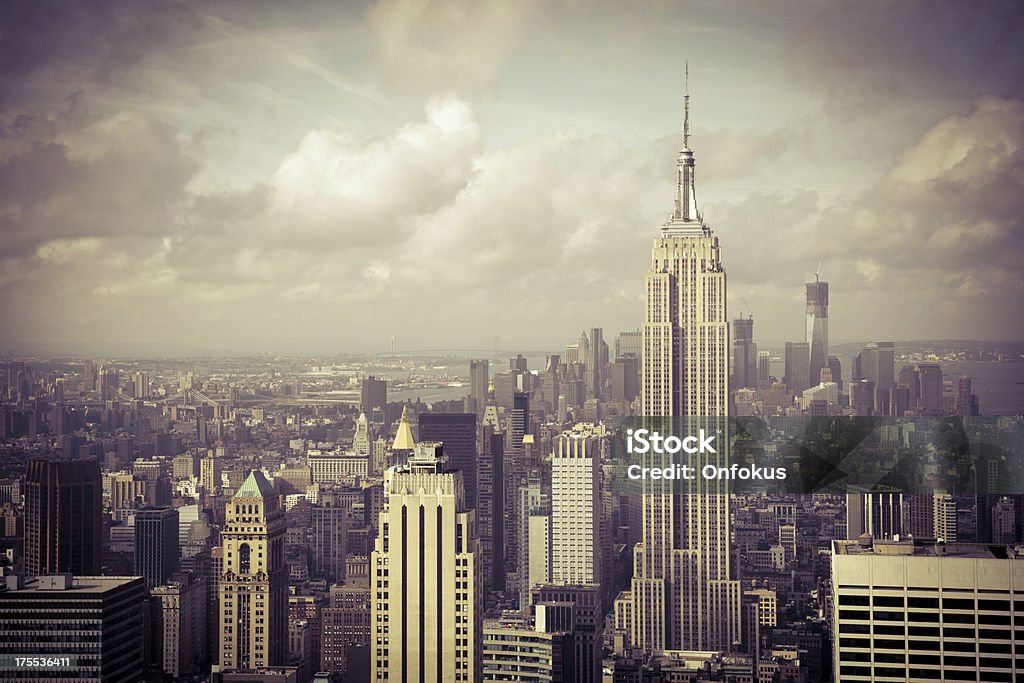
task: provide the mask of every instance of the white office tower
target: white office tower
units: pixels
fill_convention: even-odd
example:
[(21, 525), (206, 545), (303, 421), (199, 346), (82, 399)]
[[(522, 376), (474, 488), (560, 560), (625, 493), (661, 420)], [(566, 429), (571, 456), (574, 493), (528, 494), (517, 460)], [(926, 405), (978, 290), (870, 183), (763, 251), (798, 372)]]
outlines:
[(600, 584), (602, 579), (601, 567), (602, 549), (600, 544), (602, 512), (600, 489), (601, 473), (600, 452), (602, 428), (588, 423), (581, 423), (561, 434), (555, 442), (551, 463), (551, 522), (552, 530), (551, 553), (551, 583), (561, 585), (577, 585)]
[(353, 444), (352, 449), (354, 453), (365, 458), (369, 458), (371, 451), (368, 426), (368, 421), (365, 413), (361, 412), (356, 423), (356, 428), (353, 439)]
[(474, 511), (466, 509), (462, 472), (447, 468), (438, 442), (416, 443), (408, 463), (389, 468), (385, 474), (385, 499), (371, 563), (376, 584), (370, 622), (375, 630), (371, 660), (373, 680), (396, 681), (481, 681), (483, 605), (480, 557)]
[[(675, 210), (654, 241), (651, 268), (645, 279), (646, 301), (643, 327), (642, 390), (642, 416), (675, 418), (694, 434), (698, 428), (723, 429), (717, 454), (704, 453), (693, 462), (726, 466), (724, 419), (727, 415), (729, 368), (729, 353), (725, 274), (718, 240), (699, 214), (695, 197), (694, 156), (689, 147), (689, 97), (687, 93), (683, 131), (683, 146), (678, 158)], [(724, 481), (710, 483), (701, 478), (683, 484), (668, 480), (643, 481), (643, 536), (634, 549), (634, 576), (630, 592), (620, 595), (619, 600), (631, 600), (633, 604), (616, 612), (631, 615), (627, 629), (632, 646), (649, 652), (663, 650), (728, 650), (740, 637), (740, 583), (730, 578), (730, 525), (728, 487)], [(676, 460), (672, 455), (645, 459), (653, 467), (663, 467)]]
[(957, 510), (955, 501), (951, 494), (943, 491), (935, 491), (933, 495), (934, 536), (939, 542), (952, 543), (957, 541)]
[(873, 541), (866, 538), (859, 541), (834, 541), (831, 565), (834, 680), (843, 682), (868, 681), (906, 682), (915, 681), (1020, 681), (1024, 668), (1014, 656), (1024, 645), (1023, 633), (1010, 625), (1024, 622), (1024, 558), (1016, 547), (970, 544), (939, 544), (915, 545), (913, 541)]

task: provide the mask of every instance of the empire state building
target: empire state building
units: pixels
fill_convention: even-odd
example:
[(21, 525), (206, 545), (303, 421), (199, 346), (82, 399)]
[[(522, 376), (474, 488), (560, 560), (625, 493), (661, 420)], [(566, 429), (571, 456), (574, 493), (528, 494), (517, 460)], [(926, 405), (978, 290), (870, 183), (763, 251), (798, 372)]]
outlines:
[[(645, 312), (642, 333), (642, 416), (672, 418), (676, 429), (723, 428), (728, 407), (728, 329), (726, 307), (726, 276), (718, 238), (705, 223), (696, 202), (694, 153), (689, 146), (689, 94), (686, 88), (682, 144), (677, 163), (675, 209), (654, 240), (650, 270), (645, 277)], [(619, 595), (616, 607), (617, 626), (630, 635), (631, 646), (650, 652), (665, 650), (727, 651), (740, 637), (740, 582), (730, 578), (730, 526), (728, 489), (725, 482), (696, 479), (684, 482), (649, 479), (643, 483), (643, 540), (634, 547), (634, 576), (630, 592)], [(727, 466), (725, 448), (720, 446), (718, 454), (702, 454), (697, 464)], [(723, 432), (717, 443), (725, 445), (728, 436)], [(670, 462), (651, 462), (651, 466), (666, 466)]]

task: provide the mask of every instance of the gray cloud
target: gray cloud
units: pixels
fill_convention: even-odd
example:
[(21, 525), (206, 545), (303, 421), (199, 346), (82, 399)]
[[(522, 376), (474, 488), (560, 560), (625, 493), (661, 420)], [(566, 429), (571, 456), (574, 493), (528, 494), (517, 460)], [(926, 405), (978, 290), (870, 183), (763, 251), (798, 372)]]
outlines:
[(830, 114), (842, 117), (872, 117), (879, 108), (888, 108), (911, 97), (927, 102), (959, 95), (1020, 97), (1024, 80), (1024, 6), (1012, 0), (993, 0), (967, 4), (954, 0), (893, 2), (889, 0), (872, 0), (868, 2), (828, 4), (809, 22), (801, 25), (791, 35), (786, 62), (790, 72), (827, 92)]
[[(868, 190), (848, 197), (836, 205), (821, 208), (815, 195), (809, 191), (789, 197), (756, 196), (738, 205), (715, 207), (721, 221), (742, 234), (752, 248), (733, 253), (734, 288), (742, 292), (758, 307), (771, 309), (771, 302), (760, 295), (762, 287), (780, 283), (782, 273), (790, 274), (791, 287), (799, 285), (819, 259), (823, 259), (834, 298), (848, 303), (833, 308), (833, 325), (842, 337), (854, 337), (868, 314), (887, 321), (873, 324), (879, 337), (904, 339), (920, 336), (951, 336), (979, 325), (1002, 337), (1024, 337), (1024, 268), (1019, 260), (1024, 244), (1024, 164), (1024, 102), (987, 97), (978, 99), (969, 115), (943, 118), (897, 157), (887, 174)], [(768, 322), (768, 334), (782, 338), (788, 331)], [(772, 228), (763, 228), (764, 216), (772, 216)], [(770, 260), (757, 257), (772, 252)], [(796, 338), (796, 328), (787, 333)]]
[[(198, 327), (211, 344), (247, 343), (285, 349), (294, 342), (385, 339), (392, 334), (429, 344), (484, 343), (494, 334), (555, 345), (595, 323), (612, 331), (639, 326), (650, 244), (671, 206), (679, 108), (679, 62), (694, 57), (698, 192), (707, 220), (721, 237), (730, 279), (731, 312), (755, 312), (759, 337), (799, 338), (802, 285), (821, 259), (833, 288), (833, 328), (836, 338), (1021, 337), (1022, 106), (1013, 77), (1021, 67), (1016, 10), (997, 4), (984, 11), (953, 6), (869, 5), (860, 14), (796, 1), (733, 14), (711, 5), (648, 7), (636, 13), (578, 3), (563, 5), (384, 1), (365, 9), (308, 3), (297, 13), (262, 3), (162, 4), (152, 10), (112, 2), (72, 5), (64, 21), (51, 3), (23, 9), (0, 29), (0, 91), (0, 322), (0, 343), (54, 341), (71, 329), (82, 341), (188, 342)], [(935, 51), (960, 22), (965, 37), (940, 57)], [(689, 36), (685, 50), (662, 39), (674, 25)], [(920, 30), (898, 45), (892, 32), (912, 24)], [(645, 98), (628, 106), (612, 102), (624, 93)]]
[(137, 65), (156, 47), (178, 32), (195, 30), (200, 25), (188, 2), (173, 0), (156, 0), (140, 3), (117, 0), (37, 0), (32, 2), (5, 3), (0, 10), (0, 74), (7, 96), (0, 94), (0, 104), (12, 98), (32, 94), (22, 90), (26, 77), (34, 75), (53, 78), (58, 70), (69, 70), (90, 81), (104, 82)]

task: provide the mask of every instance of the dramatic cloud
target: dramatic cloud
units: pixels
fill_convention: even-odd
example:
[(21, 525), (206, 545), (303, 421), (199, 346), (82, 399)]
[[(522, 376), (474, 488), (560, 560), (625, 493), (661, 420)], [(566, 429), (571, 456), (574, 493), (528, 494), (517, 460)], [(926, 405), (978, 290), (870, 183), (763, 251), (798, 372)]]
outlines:
[(420, 346), (488, 346), (493, 335), (537, 350), (556, 348), (586, 327), (602, 325), (609, 337), (642, 322), (642, 283), (656, 232), (671, 208), (680, 119), (680, 65), (690, 58), (700, 207), (722, 242), (730, 283), (730, 314), (754, 313), (760, 340), (800, 338), (803, 288), (819, 264), (832, 286), (832, 330), (835, 340), (938, 337), (1021, 338), (1024, 102), (1019, 7), (869, 3), (854, 10), (783, 0), (770, 8), (653, 5), (631, 13), (613, 5), (385, 0), (364, 7), (313, 1), (297, 9), (259, 2), (129, 4), (106, 0), (98, 3), (38, 3), (0, 9), (0, 344), (27, 351), (58, 343), (131, 351), (133, 343), (170, 353), (203, 350), (382, 348), (392, 334)]
[[(844, 336), (853, 336), (868, 315), (888, 322), (874, 325), (877, 338), (955, 336), (948, 323), (955, 320), (966, 335), (975, 326), (982, 325), (1001, 337), (1020, 337), (1024, 304), (1024, 266), (1020, 261), (1024, 238), (1024, 101), (984, 97), (978, 100), (968, 115), (943, 118), (898, 156), (890, 170), (871, 188), (824, 209), (810, 192), (787, 199), (758, 196), (736, 206), (722, 206), (717, 214), (723, 222), (751, 237), (754, 248), (732, 253), (733, 286), (758, 308), (771, 306), (759, 290), (760, 285), (779, 280), (773, 271), (807, 277), (809, 268), (822, 258), (833, 296), (832, 326)], [(754, 256), (775, 245), (786, 245), (772, 250), (775, 257), (767, 261)], [(759, 216), (775, 216), (771, 230), (760, 226)], [(902, 318), (890, 316), (891, 310), (902, 311)]]

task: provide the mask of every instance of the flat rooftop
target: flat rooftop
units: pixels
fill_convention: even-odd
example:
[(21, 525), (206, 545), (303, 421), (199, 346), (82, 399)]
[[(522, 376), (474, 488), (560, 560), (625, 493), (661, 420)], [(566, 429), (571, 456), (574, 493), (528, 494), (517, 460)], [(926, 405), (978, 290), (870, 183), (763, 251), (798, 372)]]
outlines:
[(919, 556), (926, 557), (953, 557), (979, 559), (1015, 559), (1024, 560), (1024, 547), (1018, 546), (969, 543), (942, 543), (915, 541), (872, 540), (863, 538), (858, 540), (833, 540), (834, 554), (841, 555)]
[(35, 594), (42, 596), (57, 594), (102, 594), (121, 587), (135, 581), (140, 581), (142, 577), (128, 576), (90, 576), (74, 577), (64, 580), (60, 574), (48, 576), (27, 578), (22, 588), (15, 588), (10, 585), (5, 586), (0, 576), (0, 600), (4, 595), (16, 594), (20, 596)]

